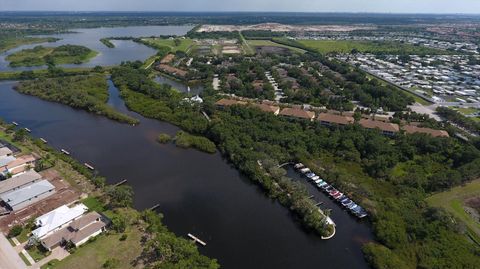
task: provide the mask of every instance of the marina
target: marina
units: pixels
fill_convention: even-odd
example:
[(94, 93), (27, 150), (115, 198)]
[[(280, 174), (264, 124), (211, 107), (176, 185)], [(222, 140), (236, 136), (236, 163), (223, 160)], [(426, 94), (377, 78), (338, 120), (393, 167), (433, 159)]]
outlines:
[(321, 191), (322, 191), (341, 206), (343, 207), (349, 212), (355, 216), (360, 219), (364, 218), (368, 216), (368, 214), (364, 208), (357, 204), (345, 194), (338, 190), (332, 185), (326, 182), (326, 180), (322, 179), (314, 173), (311, 172), (311, 170), (301, 163), (297, 163), (293, 167), (306, 177), (308, 181), (309, 181)]

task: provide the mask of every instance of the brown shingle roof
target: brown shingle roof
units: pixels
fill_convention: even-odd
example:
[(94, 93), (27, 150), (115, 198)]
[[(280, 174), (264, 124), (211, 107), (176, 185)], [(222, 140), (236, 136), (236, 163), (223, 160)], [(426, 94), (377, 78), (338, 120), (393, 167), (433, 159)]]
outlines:
[(361, 119), (360, 121), (360, 125), (368, 129), (379, 129), (382, 131), (388, 132), (392, 132), (394, 133), (399, 132), (399, 126), (396, 124), (392, 123), (388, 123), (366, 119)]
[(246, 103), (246, 102), (234, 100), (232, 99), (221, 99), (214, 103), (218, 106), (226, 106), (241, 105), (245, 105)]
[(280, 115), (290, 117), (300, 118), (312, 120), (315, 116), (315, 113), (310, 111), (306, 111), (301, 109), (289, 108), (284, 108), (280, 113)]
[(320, 113), (320, 114), (317, 119), (320, 121), (337, 124), (344, 125), (352, 124), (354, 123), (354, 119), (353, 117), (338, 115), (331, 114), (325, 113)]
[(411, 125), (407, 125), (402, 128), (404, 129), (406, 133), (410, 134), (417, 133), (421, 133), (428, 134), (434, 137), (449, 137), (449, 133), (443, 130), (437, 130), (429, 128), (423, 128)]
[(280, 109), (278, 106), (273, 106), (265, 104), (253, 104), (253, 106), (254, 106), (265, 112), (272, 113), (278, 113)]

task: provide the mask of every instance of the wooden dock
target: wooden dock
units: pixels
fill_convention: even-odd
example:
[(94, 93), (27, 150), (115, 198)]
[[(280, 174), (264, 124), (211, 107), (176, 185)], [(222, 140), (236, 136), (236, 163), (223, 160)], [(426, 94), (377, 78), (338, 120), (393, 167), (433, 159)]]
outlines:
[(160, 205), (161, 204), (157, 204), (149, 208), (149, 210), (153, 211), (159, 207)]
[(64, 149), (60, 149), (62, 150), (60, 151), (66, 155), (70, 155), (70, 151), (69, 153), (68, 151)]
[(24, 128), (27, 132), (31, 133), (31, 130), (28, 128)]
[(40, 138), (40, 142), (41, 141), (46, 144), (47, 142), (48, 144), (47, 140), (43, 139), (45, 138)]
[(194, 241), (197, 243), (198, 243), (203, 246), (206, 246), (206, 243), (195, 236), (189, 233), (188, 232), (188, 237), (189, 237)]
[(13, 121), (12, 124), (16, 126), (20, 125), (16, 122), (14, 121)]
[(85, 167), (89, 168), (91, 170), (95, 170), (95, 168), (89, 164), (88, 163), (84, 163)]
[(115, 184), (115, 186), (119, 186), (124, 184), (128, 181), (125, 179), (123, 180), (122, 180), (119, 182)]

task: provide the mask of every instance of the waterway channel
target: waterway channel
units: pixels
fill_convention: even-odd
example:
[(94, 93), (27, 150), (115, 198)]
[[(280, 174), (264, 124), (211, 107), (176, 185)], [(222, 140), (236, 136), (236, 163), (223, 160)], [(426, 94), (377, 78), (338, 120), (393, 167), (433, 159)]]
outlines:
[[(15, 82), (0, 82), (0, 117), (9, 122), (14, 121), (32, 130), (32, 136), (46, 138), (52, 146), (69, 150), (78, 161), (91, 163), (111, 184), (125, 178), (135, 191), (135, 207), (141, 210), (160, 203), (158, 211), (163, 213), (166, 226), (181, 237), (191, 232), (208, 243), (207, 247), (200, 247), (201, 253), (217, 259), (224, 268), (368, 268), (361, 253), (361, 244), (373, 239), (368, 225), (358, 221), (314, 189), (309, 189), (318, 201), (324, 201), (326, 207), (332, 208), (332, 219), (337, 223), (337, 233), (332, 240), (321, 240), (318, 236), (303, 229), (287, 209), (266, 197), (260, 188), (241, 175), (218, 154), (211, 155), (192, 150), (181, 149), (171, 145), (160, 145), (154, 141), (159, 132), (173, 134), (180, 129), (170, 124), (145, 118), (127, 110), (114, 85), (109, 80), (110, 105), (140, 120), (140, 125), (133, 127), (63, 105), (20, 94), (12, 89)], [(288, 172), (293, 177), (299, 177), (292, 171)]]

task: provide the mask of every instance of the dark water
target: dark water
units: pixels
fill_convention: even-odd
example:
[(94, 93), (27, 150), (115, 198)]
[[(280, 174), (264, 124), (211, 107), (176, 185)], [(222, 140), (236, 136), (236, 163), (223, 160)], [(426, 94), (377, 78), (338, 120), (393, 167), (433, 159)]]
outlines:
[(183, 150), (171, 145), (161, 145), (155, 142), (155, 137), (162, 132), (173, 134), (179, 129), (169, 124), (147, 119), (127, 111), (114, 86), (110, 83), (111, 98), (109, 104), (140, 119), (141, 124), (135, 128), (62, 105), (19, 94), (12, 89), (13, 82), (0, 82), (0, 117), (8, 121), (16, 121), (23, 127), (32, 128), (32, 135), (45, 138), (55, 147), (68, 149), (80, 162), (88, 162), (97, 168), (112, 183), (126, 178), (136, 192), (135, 205), (139, 210), (160, 203), (159, 211), (165, 215), (164, 223), (180, 237), (192, 233), (207, 242), (208, 246), (199, 248), (203, 254), (218, 259), (224, 268), (367, 268), (360, 249), (361, 243), (370, 240), (372, 236), (367, 225), (358, 222), (318, 192), (318, 200), (325, 201), (327, 206), (333, 209), (332, 216), (337, 225), (337, 234), (333, 239), (325, 241), (301, 228), (286, 208), (267, 198), (257, 186), (252, 184), (224, 161), (219, 154), (210, 155), (192, 150)]
[(10, 63), (5, 60), (6, 56), (15, 52), (40, 45), (45, 46), (54, 47), (67, 44), (85, 46), (100, 53), (96, 57), (85, 63), (77, 65), (73, 64), (65, 65), (60, 65), (63, 67), (86, 67), (119, 65), (122, 61), (132, 61), (139, 60), (143, 61), (156, 53), (156, 50), (134, 42), (129, 40), (111, 40), (115, 44), (115, 48), (109, 48), (100, 42), (100, 38), (111, 37), (141, 37), (165, 35), (185, 35), (192, 27), (190, 26), (141, 26), (137, 27), (96, 28), (92, 29), (72, 29), (75, 33), (51, 35), (46, 35), (49, 37), (54, 37), (62, 39), (52, 43), (44, 43), (21, 46), (0, 54), (0, 71), (29, 70), (42, 68), (46, 67), (24, 67), (12, 68), (7, 65)]
[(190, 93), (193, 95), (199, 95), (204, 89), (202, 85), (192, 85), (188, 86), (184, 84), (169, 78), (160, 74), (161, 75), (156, 76), (154, 80), (155, 81), (160, 84), (167, 84), (171, 86), (175, 89), (181, 92), (186, 93), (188, 92), (188, 88), (190, 88)]

